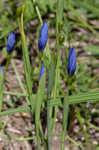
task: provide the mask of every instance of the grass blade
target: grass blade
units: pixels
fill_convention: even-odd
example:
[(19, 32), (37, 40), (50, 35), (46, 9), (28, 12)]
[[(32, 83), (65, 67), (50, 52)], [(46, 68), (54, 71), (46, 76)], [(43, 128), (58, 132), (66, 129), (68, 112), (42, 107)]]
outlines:
[(21, 106), (19, 107), (14, 109), (10, 109), (6, 111), (0, 112), (0, 116), (2, 116), (14, 114), (18, 112), (30, 111), (30, 107), (28, 106)]
[(40, 114), (42, 102), (44, 98), (45, 88), (45, 78), (46, 80), (45, 76), (46, 78), (45, 74), (46, 73), (44, 73), (40, 80), (38, 90), (36, 97), (35, 110), (35, 120), (36, 130), (37, 142), (38, 150), (41, 150), (40, 137)]
[(11, 57), (11, 54), (8, 54), (7, 59), (6, 65), (4, 70), (4, 74), (2, 76), (1, 74), (0, 81), (0, 113), (2, 109), (3, 97), (3, 85), (5, 80), (6, 74), (8, 67)]
[(63, 106), (63, 121), (62, 134), (62, 148), (60, 149), (64, 150), (65, 134), (66, 135), (67, 134), (66, 130), (67, 130), (68, 116), (69, 104), (69, 100), (67, 95), (64, 99)]
[(50, 125), (50, 109), (49, 100), (47, 103), (47, 131), (48, 143), (48, 150), (51, 150), (51, 141), (50, 132), (51, 134)]
[[(69, 104), (75, 104), (87, 102), (94, 102), (99, 101), (99, 91), (95, 91), (93, 92), (89, 92), (85, 94), (82, 94), (82, 93), (76, 96), (68, 96), (69, 100)], [(62, 99), (58, 98), (54, 101), (50, 101), (50, 105), (58, 105), (62, 104), (61, 100)]]
[(26, 82), (27, 88), (28, 93), (31, 106), (31, 110), (33, 114), (34, 111), (34, 104), (35, 102), (33, 98), (32, 89), (32, 84), (31, 80), (32, 82), (31, 72), (31, 68), (30, 63), (28, 50), (26, 42), (26, 40), (24, 32), (23, 24), (23, 20), (24, 6), (22, 7), (21, 22), (19, 25), (20, 33), (21, 33), (22, 43), (22, 50), (23, 54), (24, 66), (24, 70), (26, 78)]

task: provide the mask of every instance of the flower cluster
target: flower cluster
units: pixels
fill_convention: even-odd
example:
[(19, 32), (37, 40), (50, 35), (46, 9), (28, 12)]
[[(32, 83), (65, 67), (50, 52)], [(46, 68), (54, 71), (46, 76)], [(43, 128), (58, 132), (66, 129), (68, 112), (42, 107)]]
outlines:
[[(44, 21), (44, 22), (40, 30), (39, 40), (38, 41), (38, 45), (39, 51), (43, 52), (46, 46), (48, 39), (48, 25), (47, 21)], [(71, 49), (68, 56), (68, 61), (67, 70), (69, 77), (73, 76), (76, 70), (76, 50), (75, 48), (71, 48)], [(14, 32), (11, 32), (8, 37), (7, 45), (7, 49), (8, 53), (12, 52), (12, 51), (14, 48), (16, 41), (16, 37)], [(40, 73), (39, 78), (40, 79), (44, 73), (45, 69), (45, 68), (44, 64), (42, 64)], [(4, 70), (2, 67), (1, 70), (2, 74), (4, 71)]]
[[(41, 50), (41, 53), (44, 49), (48, 40), (48, 25), (47, 21), (45, 21), (40, 30), (40, 34), (38, 42), (38, 47), (40, 52)], [(69, 77), (73, 76), (76, 70), (76, 49), (75, 48), (71, 48), (71, 49), (68, 56), (68, 64), (67, 69)], [(44, 65), (43, 63), (41, 68), (40, 75), (40, 79), (41, 77), (42, 76), (45, 69)]]

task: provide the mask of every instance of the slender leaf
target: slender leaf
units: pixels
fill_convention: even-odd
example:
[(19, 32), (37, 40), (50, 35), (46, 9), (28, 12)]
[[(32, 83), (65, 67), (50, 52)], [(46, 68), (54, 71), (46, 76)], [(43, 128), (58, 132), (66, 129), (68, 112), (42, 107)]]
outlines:
[(38, 150), (41, 150), (40, 137), (40, 115), (41, 107), (45, 94), (44, 96), (45, 90), (45, 76), (46, 78), (45, 74), (46, 73), (44, 73), (41, 78), (39, 84), (38, 91), (36, 96), (35, 111), (35, 120), (36, 130), (37, 142)]

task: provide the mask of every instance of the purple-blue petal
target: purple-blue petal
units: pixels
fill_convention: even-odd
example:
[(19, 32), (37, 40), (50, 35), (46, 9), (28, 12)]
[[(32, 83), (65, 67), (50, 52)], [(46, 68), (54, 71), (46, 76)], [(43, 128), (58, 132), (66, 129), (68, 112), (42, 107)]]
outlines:
[(48, 40), (48, 25), (47, 21), (45, 21), (42, 26), (40, 30), (39, 40), (38, 41), (38, 45), (39, 51), (43, 51), (45, 47)]
[(39, 78), (40, 80), (45, 71), (45, 68), (44, 64), (42, 64), (40, 72)]
[(74, 75), (76, 68), (76, 49), (75, 48), (71, 48), (70, 52), (69, 53), (68, 60), (68, 64), (67, 68), (68, 74), (70, 77)]
[(16, 40), (15, 33), (13, 32), (11, 32), (8, 37), (7, 46), (7, 50), (9, 54), (14, 48)]
[(0, 70), (3, 76), (4, 73), (4, 67), (0, 67)]

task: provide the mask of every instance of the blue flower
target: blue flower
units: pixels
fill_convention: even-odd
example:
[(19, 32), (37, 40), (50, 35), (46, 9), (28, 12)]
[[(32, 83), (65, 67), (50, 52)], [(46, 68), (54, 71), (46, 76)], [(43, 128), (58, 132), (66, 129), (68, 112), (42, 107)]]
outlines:
[(44, 64), (42, 64), (40, 72), (39, 78), (40, 80), (45, 71), (45, 68)]
[(68, 64), (67, 68), (68, 74), (70, 77), (74, 75), (76, 68), (76, 49), (75, 48), (71, 48), (70, 52), (69, 53), (68, 60)]
[(11, 32), (8, 37), (7, 46), (7, 50), (9, 54), (14, 48), (15, 42), (16, 42), (15, 33), (13, 32)]
[(3, 76), (4, 73), (4, 67), (0, 67), (0, 71)]
[(45, 21), (40, 30), (40, 34), (38, 42), (38, 45), (39, 51), (43, 51), (45, 47), (48, 40), (48, 25), (47, 21)]

